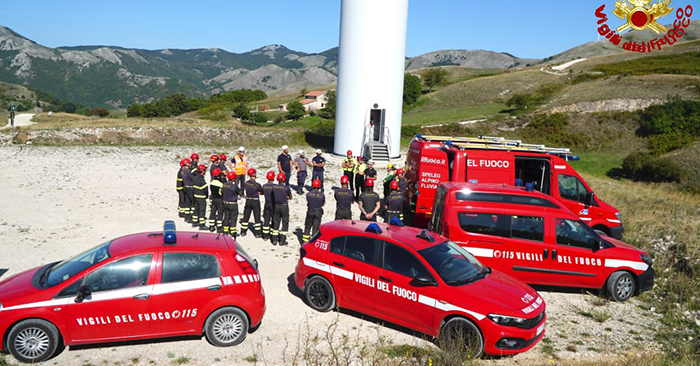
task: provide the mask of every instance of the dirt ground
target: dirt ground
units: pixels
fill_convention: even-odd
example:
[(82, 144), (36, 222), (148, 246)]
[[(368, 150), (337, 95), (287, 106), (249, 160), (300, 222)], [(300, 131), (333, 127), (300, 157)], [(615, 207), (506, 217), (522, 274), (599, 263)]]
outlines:
[[(174, 219), (180, 229), (191, 230), (177, 217), (175, 179), (179, 160), (194, 151), (203, 156), (223, 152), (230, 155), (237, 145), (229, 151), (212, 151), (206, 148), (154, 147), (26, 147), (0, 146), (0, 269), (8, 269), (1, 279), (23, 270), (69, 257), (112, 238), (136, 232), (161, 230), (164, 219)], [(66, 365), (137, 365), (160, 364), (227, 365), (250, 364), (283, 365), (306, 362), (293, 359), (312, 342), (319, 342), (313, 346), (325, 353), (327, 336), (373, 347), (375, 343), (432, 347), (431, 343), (351, 314), (334, 312), (318, 313), (306, 306), (293, 289), (290, 280), (298, 259), (299, 240), (293, 236), (289, 247), (275, 247), (249, 235), (238, 240), (260, 264), (262, 282), (266, 292), (267, 310), (261, 327), (237, 347), (217, 348), (200, 339), (153, 342), (66, 350), (47, 364)], [(548, 323), (546, 339), (530, 351), (514, 357), (479, 361), (484, 364), (499, 365), (552, 364), (564, 360), (587, 361), (621, 359), (632, 354), (657, 351), (660, 347), (652, 340), (658, 317), (635, 298), (625, 303), (612, 303), (582, 292), (540, 291), (547, 304)], [(328, 162), (326, 189), (327, 200), (324, 221), (332, 220), (335, 206), (330, 182), (338, 183), (341, 175), (340, 159), (326, 155)], [(277, 149), (249, 149), (248, 153), (252, 166), (264, 172), (276, 165)], [(304, 196), (295, 195), (291, 205), (290, 233), (303, 228), (306, 203)], [(17, 363), (11, 356), (5, 356), (6, 362)], [(358, 209), (354, 206), (354, 218), (360, 217)], [(382, 179), (384, 169), (378, 169)], [(305, 147), (308, 155), (313, 149)]]

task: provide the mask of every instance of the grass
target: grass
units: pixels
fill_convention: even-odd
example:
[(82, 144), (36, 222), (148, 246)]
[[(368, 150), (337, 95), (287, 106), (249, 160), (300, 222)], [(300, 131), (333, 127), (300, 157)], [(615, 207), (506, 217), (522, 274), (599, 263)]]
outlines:
[(190, 359), (186, 357), (182, 356), (173, 360), (172, 363), (176, 365), (181, 365), (188, 364), (190, 361)]
[(582, 308), (574, 306), (574, 310), (576, 314), (593, 319), (599, 323), (603, 323), (611, 317), (610, 313), (605, 309), (601, 309), (585, 310)]
[(582, 152), (574, 152), (574, 154), (580, 157), (580, 161), (573, 161), (569, 162), (574, 169), (580, 173), (585, 173), (599, 177), (605, 177), (608, 172), (612, 169), (621, 166), (623, 160), (629, 153), (625, 151), (611, 152), (587, 151)]
[(464, 121), (487, 118), (497, 115), (506, 115), (502, 112), (508, 108), (504, 103), (488, 103), (486, 104), (464, 106), (434, 110), (426, 110), (414, 109), (403, 115), (402, 125), (426, 125)]
[(675, 74), (700, 75), (700, 52), (690, 52), (686, 53), (669, 55), (658, 55), (596, 66), (591, 70), (602, 72), (608, 75), (637, 75), (660, 74)]
[(257, 354), (253, 354), (253, 355), (248, 356), (243, 359), (245, 361), (251, 363), (256, 363), (259, 361), (258, 358)]

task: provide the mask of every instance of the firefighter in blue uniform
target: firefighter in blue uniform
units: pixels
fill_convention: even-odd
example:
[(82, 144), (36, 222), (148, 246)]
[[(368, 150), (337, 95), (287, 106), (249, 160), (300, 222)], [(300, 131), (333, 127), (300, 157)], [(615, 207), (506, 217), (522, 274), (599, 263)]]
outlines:
[(336, 199), (336, 207), (335, 220), (348, 219), (352, 219), (352, 215), (351, 206), (354, 201), (354, 194), (353, 190), (348, 188), (349, 183), (353, 181), (346, 175), (343, 175), (340, 180), (341, 184), (341, 188), (337, 189), (334, 194), (334, 198)]
[(238, 217), (238, 200), (240, 193), (240, 189), (236, 181), (236, 172), (229, 172), (227, 175), (227, 182), (222, 185), (223, 213), (224, 211), (223, 224), (223, 232), (234, 237), (234, 239), (237, 235), (237, 226), (236, 222)]
[(249, 178), (244, 184), (244, 189), (246, 201), (244, 209), (243, 218), (241, 224), (241, 236), (246, 236), (249, 225), (249, 220), (252, 212), (255, 221), (253, 233), (256, 238), (261, 237), (262, 225), (260, 218), (261, 209), (259, 197), (264, 194), (262, 187), (259, 183), (255, 181), (257, 173), (254, 168), (251, 168), (247, 171)]
[(275, 173), (272, 171), (268, 171), (266, 178), (269, 181), (262, 186), (265, 198), (265, 205), (263, 209), (263, 214), (262, 235), (264, 240), (269, 240), (271, 235), (271, 227), (274, 208), (274, 202), (273, 191), (275, 184), (274, 182), (275, 178)]
[(176, 190), (178, 194), (178, 211), (179, 217), (185, 218), (185, 202), (184, 185), (182, 171), (187, 159), (182, 159), (180, 162), (180, 167), (178, 170), (176, 184)]
[(183, 181), (184, 206), (183, 210), (185, 214), (185, 221), (188, 223), (193, 223), (194, 205), (194, 190), (193, 186), (194, 182), (194, 176), (191, 171), (191, 163), (190, 159), (183, 159), (184, 164), (181, 169), (180, 173), (182, 177)]
[(292, 195), (290, 187), (285, 185), (286, 177), (285, 173), (279, 173), (277, 177), (278, 183), (273, 189), (274, 205), (273, 226), (271, 232), (271, 241), (273, 245), (278, 245), (282, 246), (287, 245), (286, 238), (288, 234), (289, 218), (289, 211), (288, 202), (292, 197)]
[(307, 210), (305, 222), (305, 228), (301, 239), (305, 242), (310, 240), (311, 236), (316, 234), (319, 230), (323, 213), (323, 207), (325, 204), (325, 197), (323, 191), (321, 190), (322, 184), (319, 179), (313, 179), (312, 184), (313, 190), (306, 195), (307, 203)]
[(381, 200), (378, 194), (373, 191), (374, 185), (374, 179), (368, 178), (365, 182), (365, 191), (360, 194), (359, 201), (359, 205), (361, 213), (360, 219), (367, 221), (377, 221), (377, 214), (381, 206)]
[(197, 172), (194, 176), (193, 186), (195, 202), (195, 211), (192, 218), (193, 220), (193, 227), (199, 226), (199, 230), (208, 230), (206, 223), (206, 200), (208, 197), (208, 186), (204, 177), (207, 170), (206, 166), (202, 164), (198, 166)]
[(222, 191), (226, 178), (221, 170), (217, 167), (212, 172), (212, 177), (209, 188), (210, 188), (210, 205), (209, 228), (211, 232), (223, 233), (223, 200)]
[(392, 218), (396, 217), (403, 222), (403, 204), (404, 198), (402, 194), (398, 192), (399, 188), (399, 185), (397, 181), (391, 181), (390, 185), (391, 193), (386, 197), (385, 204), (386, 215), (385, 218), (385, 222), (390, 223)]

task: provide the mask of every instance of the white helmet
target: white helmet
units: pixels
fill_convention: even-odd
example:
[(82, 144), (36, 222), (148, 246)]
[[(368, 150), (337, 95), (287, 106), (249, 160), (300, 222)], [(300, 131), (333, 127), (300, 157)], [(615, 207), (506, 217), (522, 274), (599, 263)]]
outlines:
[(303, 150), (299, 150), (298, 154), (301, 156), (305, 155), (305, 151)]
[(238, 151), (241, 152), (245, 152), (245, 148), (242, 146), (240, 147), (239, 147)]
[(376, 163), (372, 160), (370, 160), (369, 159), (368, 164), (373, 165)]
[(282, 148), (282, 150), (286, 150), (290, 148), (286, 145), (283, 145)]
[(322, 150), (320, 149), (316, 149), (315, 152), (317, 154), (322, 154)]

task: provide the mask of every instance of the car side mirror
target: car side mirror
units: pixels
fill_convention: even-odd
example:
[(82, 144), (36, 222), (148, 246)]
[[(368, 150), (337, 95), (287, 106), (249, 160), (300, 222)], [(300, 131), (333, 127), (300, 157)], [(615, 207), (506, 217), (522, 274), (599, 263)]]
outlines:
[(417, 287), (422, 287), (435, 286), (437, 285), (433, 279), (425, 276), (420, 275), (415, 277), (408, 283), (412, 286)]
[(589, 192), (586, 197), (586, 202), (584, 203), (588, 206), (592, 206), (596, 204), (595, 197), (595, 193), (591, 192)]
[(91, 295), (91, 291), (87, 285), (83, 285), (78, 288), (77, 295), (75, 299), (75, 303), (79, 303), (83, 302), (83, 300)]

